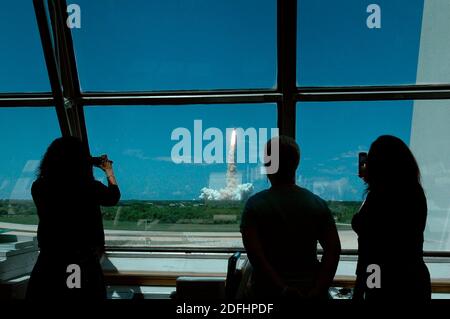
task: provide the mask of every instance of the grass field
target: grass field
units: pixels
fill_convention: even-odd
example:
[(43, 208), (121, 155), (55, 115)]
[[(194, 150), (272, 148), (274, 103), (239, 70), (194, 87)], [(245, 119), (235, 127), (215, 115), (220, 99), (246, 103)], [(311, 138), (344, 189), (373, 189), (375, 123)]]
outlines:
[[(106, 207), (102, 208), (105, 229), (152, 231), (201, 232), (228, 232), (239, 231), (239, 225), (243, 208), (245, 203), (233, 201), (213, 201), (209, 202), (195, 201), (121, 201), (116, 207)], [(19, 200), (0, 200), (0, 222), (35, 225), (39, 222), (33, 201)], [(349, 224), (354, 213), (359, 209), (361, 202), (352, 202), (330, 201), (328, 205), (337, 223), (342, 224)]]

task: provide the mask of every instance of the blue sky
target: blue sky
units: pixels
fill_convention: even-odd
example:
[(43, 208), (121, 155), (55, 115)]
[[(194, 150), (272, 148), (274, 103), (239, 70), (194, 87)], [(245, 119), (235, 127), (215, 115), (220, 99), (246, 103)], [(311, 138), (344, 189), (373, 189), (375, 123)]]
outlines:
[[(273, 88), (276, 80), (276, 1), (260, 0), (241, 1), (236, 0), (156, 1), (78, 0), (81, 9), (82, 29), (72, 30), (81, 85), (84, 91), (248, 88)], [(222, 130), (232, 127), (272, 128), (276, 126), (276, 106), (272, 104), (236, 105), (146, 107), (87, 107), (85, 113), (92, 154), (108, 153), (115, 163), (124, 199), (197, 199), (202, 187), (222, 187), (226, 164), (173, 164), (169, 159), (172, 146), (171, 133), (177, 126), (192, 129), (194, 120), (201, 119), (205, 128), (216, 127)], [(412, 84), (416, 82), (423, 0), (377, 1), (382, 10), (382, 29), (373, 30), (366, 27), (366, 6), (374, 1), (350, 0), (346, 1), (300, 0), (298, 38), (298, 83), (305, 86), (338, 85)], [(394, 134), (409, 143), (413, 101), (302, 103), (297, 107), (297, 137), (303, 152), (298, 182), (327, 199), (361, 200), (364, 185), (356, 176), (357, 151), (368, 149), (373, 139), (382, 134)], [(33, 178), (33, 171), (49, 143), (60, 134), (54, 111), (50, 108), (20, 109), (0, 109), (1, 144), (6, 151), (0, 159), (0, 198), (29, 198), (29, 188)], [(50, 91), (31, 0), (19, 0), (3, 4), (0, 13), (0, 40), (5, 44), (0, 51), (0, 92)], [(243, 182), (254, 182), (256, 192), (268, 186), (266, 179), (257, 173), (258, 165), (238, 165)]]

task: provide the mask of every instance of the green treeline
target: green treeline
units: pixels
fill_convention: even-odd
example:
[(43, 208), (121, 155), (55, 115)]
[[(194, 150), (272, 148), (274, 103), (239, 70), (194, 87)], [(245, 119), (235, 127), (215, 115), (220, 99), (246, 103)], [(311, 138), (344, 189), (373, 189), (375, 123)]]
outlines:
[[(102, 207), (104, 221), (109, 221), (133, 223), (133, 222), (161, 224), (239, 224), (245, 203), (233, 201), (211, 201), (207, 202), (199, 201), (150, 201), (131, 200), (127, 201), (121, 201), (116, 207)], [(33, 202), (29, 200), (0, 200), (0, 221), (16, 223), (34, 224), (37, 222), (36, 209)], [(352, 201), (329, 201), (328, 204), (337, 223), (349, 224), (353, 215), (359, 208), (362, 202)]]

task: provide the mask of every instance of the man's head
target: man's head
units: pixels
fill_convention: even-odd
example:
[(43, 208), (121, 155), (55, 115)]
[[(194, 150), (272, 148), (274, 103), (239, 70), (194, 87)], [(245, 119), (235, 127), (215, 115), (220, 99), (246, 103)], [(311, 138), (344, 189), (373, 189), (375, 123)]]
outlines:
[(266, 156), (265, 163), (267, 170), (267, 175), (272, 184), (277, 183), (295, 183), (296, 170), (300, 161), (300, 150), (295, 140), (287, 136), (279, 136), (273, 138), (267, 142), (266, 146), (265, 155)]

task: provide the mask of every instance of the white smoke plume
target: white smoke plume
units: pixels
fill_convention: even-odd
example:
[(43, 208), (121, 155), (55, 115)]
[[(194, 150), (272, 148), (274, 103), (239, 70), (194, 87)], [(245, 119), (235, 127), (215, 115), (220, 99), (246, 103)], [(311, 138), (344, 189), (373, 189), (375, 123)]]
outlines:
[(248, 197), (248, 196), (253, 190), (253, 184), (249, 183), (244, 183), (246, 184), (241, 184), (237, 185), (237, 187), (233, 189), (225, 188), (218, 190), (213, 189), (205, 187), (201, 189), (201, 194), (198, 198), (205, 200), (242, 200)]
[(242, 200), (248, 197), (248, 196), (253, 190), (253, 183), (248, 183), (240, 184), (238, 183), (236, 163), (235, 164), (236, 142), (236, 132), (234, 129), (231, 136), (230, 145), (227, 162), (228, 162), (226, 178), (226, 187), (218, 190), (210, 188), (205, 187), (201, 189), (201, 193), (199, 198), (205, 200)]

